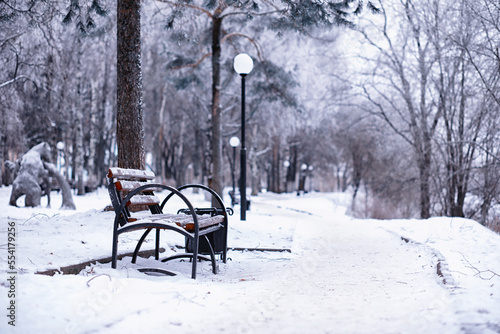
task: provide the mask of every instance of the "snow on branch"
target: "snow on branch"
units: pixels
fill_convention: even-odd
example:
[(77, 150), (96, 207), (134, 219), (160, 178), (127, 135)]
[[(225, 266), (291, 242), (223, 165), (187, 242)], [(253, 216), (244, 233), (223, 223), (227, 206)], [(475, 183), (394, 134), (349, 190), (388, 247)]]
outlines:
[(20, 79), (26, 79), (31, 81), (30, 78), (24, 75), (20, 75), (12, 79), (1, 84), (0, 83), (0, 88), (2, 88), (11, 84)]

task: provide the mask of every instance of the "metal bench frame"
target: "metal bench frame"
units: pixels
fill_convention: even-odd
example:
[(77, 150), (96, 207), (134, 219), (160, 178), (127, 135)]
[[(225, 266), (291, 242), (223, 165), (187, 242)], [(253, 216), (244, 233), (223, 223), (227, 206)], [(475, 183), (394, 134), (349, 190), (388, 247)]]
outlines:
[[(227, 253), (228, 212), (220, 196), (210, 188), (199, 184), (190, 184), (177, 188), (161, 184), (148, 183), (134, 189), (123, 198), (115, 185), (115, 180), (127, 180), (125, 176), (116, 177), (108, 175), (108, 190), (115, 213), (113, 229), (112, 254), (112, 269), (117, 267), (118, 239), (121, 234), (133, 231), (144, 229), (144, 233), (138, 241), (133, 254), (132, 263), (136, 262), (137, 256), (144, 241), (152, 230), (156, 229), (155, 244), (155, 259), (159, 261), (160, 241), (160, 230), (171, 230), (181, 234), (186, 238), (186, 245), (190, 240), (191, 252), (174, 255), (161, 260), (163, 262), (181, 258), (190, 258), (192, 265), (191, 277), (196, 280), (197, 266), (198, 260), (204, 260), (211, 261), (213, 273), (217, 274), (217, 265), (214, 250), (208, 238), (209, 234), (222, 230), (222, 261), (226, 263)], [(130, 201), (134, 196), (141, 194), (154, 195), (154, 191), (159, 189), (170, 191), (165, 199), (159, 204), (146, 205), (151, 214), (134, 221), (130, 221), (133, 215), (129, 209)], [(190, 201), (181, 191), (189, 188), (198, 188), (210, 193), (219, 208), (194, 208)], [(166, 203), (175, 196), (180, 197), (188, 209), (181, 208), (178, 214), (163, 214), (163, 209)], [(200, 222), (205, 214), (209, 214), (217, 220), (221, 218), (219, 223), (205, 228), (200, 228)], [(191, 216), (190, 223), (194, 225), (194, 229), (190, 231), (173, 223), (172, 220), (179, 219), (185, 220)], [(140, 268), (140, 272), (149, 272), (162, 273), (166, 275), (176, 275), (172, 272), (158, 268)], [(209, 257), (199, 254), (200, 238), (205, 238), (208, 248)], [(149, 181), (146, 179), (129, 178), (133, 180), (142, 182)]]

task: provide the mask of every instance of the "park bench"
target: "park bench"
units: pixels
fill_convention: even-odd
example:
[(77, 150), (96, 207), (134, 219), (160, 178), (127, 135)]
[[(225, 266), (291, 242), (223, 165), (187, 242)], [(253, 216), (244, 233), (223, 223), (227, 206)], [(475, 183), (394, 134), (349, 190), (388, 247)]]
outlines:
[[(167, 230), (179, 233), (185, 237), (185, 253), (174, 255), (160, 260), (164, 262), (182, 258), (189, 258), (192, 266), (191, 278), (196, 279), (197, 264), (199, 260), (211, 261), (213, 274), (217, 274), (216, 255), (213, 246), (226, 264), (228, 217), (228, 213), (220, 196), (210, 188), (200, 184), (189, 184), (176, 188), (162, 184), (152, 183), (156, 175), (151, 171), (118, 168), (114, 167), (109, 169), (108, 176), (108, 190), (115, 214), (113, 230), (112, 257), (112, 268), (116, 268), (118, 252), (118, 239), (121, 234), (139, 230), (145, 230), (136, 245), (132, 258), (132, 263), (136, 262), (137, 256), (143, 243), (151, 231), (155, 230), (155, 259), (159, 261), (160, 239), (160, 230)], [(213, 207), (195, 208), (192, 203), (182, 191), (186, 189), (197, 189), (211, 194)], [(160, 268), (140, 268), (140, 272), (151, 273), (161, 273), (167, 275), (176, 275), (171, 272)], [(171, 212), (164, 212), (167, 202), (183, 206)], [(156, 194), (167, 192), (162, 202)], [(203, 248), (200, 253), (200, 244)]]

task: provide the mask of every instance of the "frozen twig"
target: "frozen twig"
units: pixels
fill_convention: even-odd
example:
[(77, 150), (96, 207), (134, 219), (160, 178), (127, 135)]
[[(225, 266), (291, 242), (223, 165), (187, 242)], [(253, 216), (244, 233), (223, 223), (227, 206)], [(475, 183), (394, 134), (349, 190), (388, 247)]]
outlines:
[[(491, 280), (494, 276), (500, 277), (500, 275), (497, 273), (489, 269), (483, 270), (481, 270), (476, 267), (467, 259), (463, 253), (457, 251), (462, 257), (465, 262), (467, 262), (469, 268), (476, 272), (474, 276), (477, 276), (484, 280)], [(489, 277), (483, 277), (483, 275), (481, 275), (486, 273), (488, 273)]]
[(100, 274), (98, 275), (97, 275), (88, 280), (86, 283), (87, 286), (90, 287), (90, 282), (96, 278), (102, 276), (107, 276), (111, 282), (111, 278), (110, 275), (106, 274)]

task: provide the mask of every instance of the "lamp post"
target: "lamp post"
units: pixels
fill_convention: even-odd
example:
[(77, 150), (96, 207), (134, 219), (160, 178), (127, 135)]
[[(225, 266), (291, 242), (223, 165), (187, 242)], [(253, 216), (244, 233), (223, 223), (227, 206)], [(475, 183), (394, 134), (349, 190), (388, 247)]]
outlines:
[(236, 151), (236, 147), (240, 145), (240, 141), (238, 137), (234, 136), (235, 137), (231, 137), (229, 143), (230, 145), (233, 149), (233, 158), (231, 166), (232, 180), (232, 197), (231, 195), (232, 206), (234, 206), (236, 201), (235, 200), (235, 167)]
[(240, 194), (241, 200), (240, 209), (241, 213), (239, 219), (245, 221), (246, 219), (247, 202), (246, 195), (246, 158), (245, 135), (245, 77), (252, 71), (253, 67), (253, 60), (248, 54), (242, 53), (237, 55), (234, 59), (233, 65), (234, 69), (241, 77), (242, 84), (241, 93), (241, 99), (242, 103), (241, 108), (241, 160), (240, 165), (241, 171), (240, 182)]
[(58, 143), (57, 141), (56, 147), (58, 151), (57, 159), (58, 171), (61, 172), (63, 155), (63, 151), (65, 147), (65, 146), (64, 142), (60, 141)]

